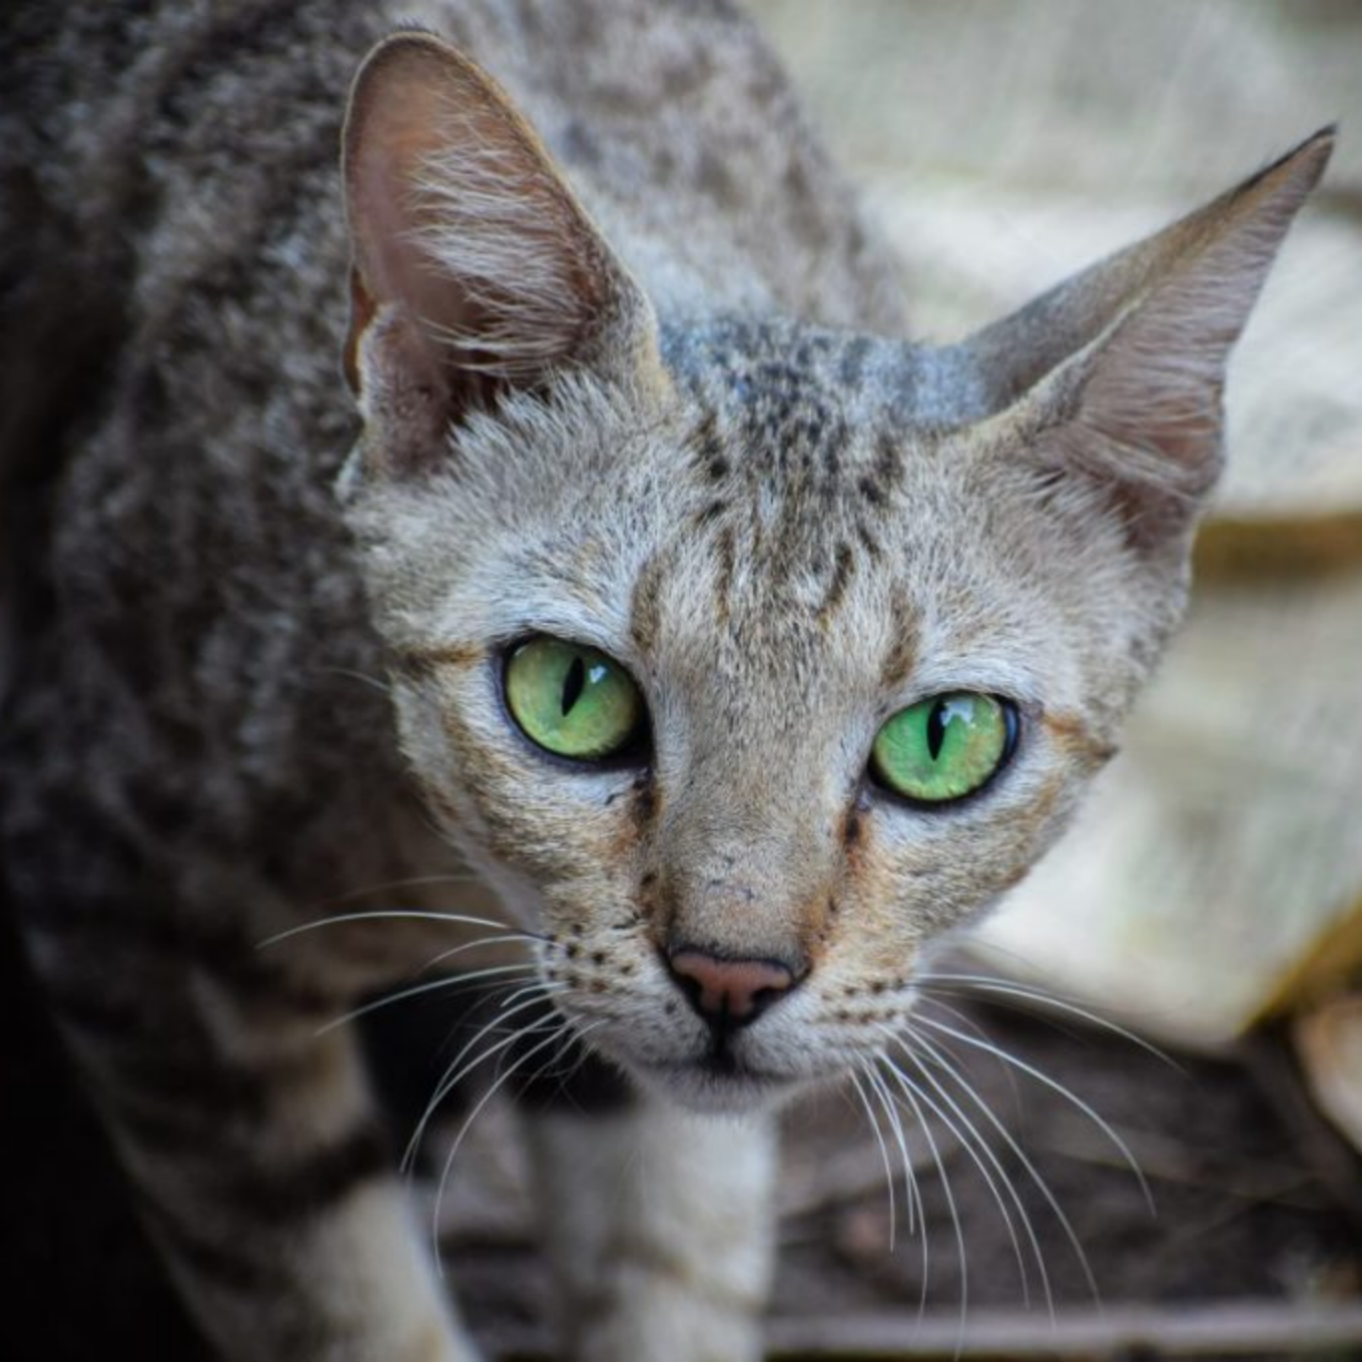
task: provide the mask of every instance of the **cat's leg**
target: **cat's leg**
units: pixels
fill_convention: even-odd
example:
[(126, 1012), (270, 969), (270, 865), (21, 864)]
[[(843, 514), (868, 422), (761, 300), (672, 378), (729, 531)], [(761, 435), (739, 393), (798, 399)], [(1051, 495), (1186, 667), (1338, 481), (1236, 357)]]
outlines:
[(183, 945), (161, 930), (154, 943), (138, 943), (147, 926), (132, 925), (119, 942), (39, 931), (29, 937), (33, 959), (138, 1190), (144, 1214), (181, 1291), (215, 1346), (227, 1356), (251, 1359), (474, 1359), (473, 1348), (448, 1307), (429, 1242), (417, 1228), (349, 1029), (317, 1032), (347, 1007), (314, 987), (269, 970), (252, 945), (198, 943), (191, 932)]
[(766, 1115), (735, 1119), (699, 1115), (640, 1098), (606, 1108), (578, 1105), (570, 1095), (565, 1102), (527, 1110), (526, 1118), (537, 1175), (539, 1213), (561, 1296), (561, 1325), (568, 1347), (582, 1360), (762, 1360), (762, 1317), (773, 1265), (776, 1127)]

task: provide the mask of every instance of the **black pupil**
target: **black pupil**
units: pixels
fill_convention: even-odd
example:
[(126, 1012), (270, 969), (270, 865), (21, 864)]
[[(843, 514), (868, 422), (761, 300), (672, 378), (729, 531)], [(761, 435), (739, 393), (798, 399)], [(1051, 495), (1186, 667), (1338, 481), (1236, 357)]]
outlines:
[(943, 718), (945, 707), (942, 702), (935, 706), (930, 714), (927, 726), (926, 741), (929, 754), (932, 760), (937, 760), (945, 737), (945, 726)]
[(576, 656), (565, 675), (561, 697), (561, 711), (563, 716), (567, 716), (579, 699), (584, 689), (586, 678), (586, 669), (581, 656)]

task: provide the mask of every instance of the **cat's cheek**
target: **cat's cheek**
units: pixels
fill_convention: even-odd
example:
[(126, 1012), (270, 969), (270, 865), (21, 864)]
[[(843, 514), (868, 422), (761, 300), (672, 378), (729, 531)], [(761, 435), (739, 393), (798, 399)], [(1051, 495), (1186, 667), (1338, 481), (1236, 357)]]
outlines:
[(862, 821), (859, 838), (847, 847), (840, 896), (841, 909), (833, 951), (843, 974), (854, 973), (864, 981), (895, 980), (914, 968), (918, 956), (938, 938), (985, 914), (1028, 870), (1064, 827), (1079, 785), (1071, 767), (1050, 754), (1038, 756), (1030, 770), (1014, 775), (994, 792), (969, 805), (937, 812), (902, 808), (891, 802), (877, 803)]
[(428, 679), (416, 680), (400, 677), (393, 690), (394, 712), (399, 744), (414, 785), (427, 809), (445, 838), (457, 843), (483, 825), (475, 793), (463, 782), (461, 770), (456, 763), (447, 723), (448, 710), (439, 691)]
[(612, 846), (627, 840), (628, 816), (610, 809), (607, 800), (630, 782), (620, 774), (589, 781), (560, 772), (552, 761), (542, 761), (524, 738), (511, 733), (506, 719), (487, 695), (480, 660), (468, 667), (401, 684), (394, 695), (402, 748), (424, 802), (447, 838), (468, 855), (509, 868), (542, 890), (558, 884), (591, 880), (599, 869), (612, 866)]
[(842, 871), (831, 903), (832, 911), (820, 956), (845, 966), (851, 954), (857, 956), (859, 973), (899, 972), (908, 945), (910, 920), (904, 911), (906, 886), (885, 827), (886, 819), (875, 810), (850, 818), (845, 827)]

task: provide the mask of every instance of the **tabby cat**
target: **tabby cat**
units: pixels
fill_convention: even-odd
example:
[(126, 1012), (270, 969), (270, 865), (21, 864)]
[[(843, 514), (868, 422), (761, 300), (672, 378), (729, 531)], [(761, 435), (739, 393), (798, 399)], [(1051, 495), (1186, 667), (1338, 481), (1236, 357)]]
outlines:
[(897, 1046), (926, 949), (1016, 884), (1064, 826), (1181, 611), (1193, 524), (1220, 470), (1223, 369), (1285, 232), (1330, 154), (1324, 133), (1193, 214), (956, 346), (909, 345), (889, 259), (867, 235), (763, 41), (731, 4), (430, 0), (395, 17), (370, 0), (11, 5), (0, 68), (0, 268), (6, 689), (0, 745), (5, 870), (28, 948), (184, 1298), (222, 1352), (240, 1357), (472, 1358), (400, 1183), (347, 1012), (479, 937), (469, 957), (437, 967), (490, 974), (502, 1012), (446, 1076), (516, 1056), (524, 1076), (583, 1052), (631, 1091), (619, 1106), (550, 1106), (526, 1115), (567, 1341), (587, 1359), (753, 1358), (772, 1255), (773, 1111), (802, 1087), (850, 1075)]

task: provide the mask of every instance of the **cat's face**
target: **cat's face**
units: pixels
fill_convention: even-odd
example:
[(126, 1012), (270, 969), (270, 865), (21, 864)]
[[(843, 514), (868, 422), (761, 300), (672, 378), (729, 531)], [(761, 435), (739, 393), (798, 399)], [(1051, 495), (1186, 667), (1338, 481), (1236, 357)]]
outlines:
[[(710, 347), (680, 339), (686, 374), (614, 402), (587, 385), (565, 385), (550, 406), (525, 401), (454, 436), (450, 465), (436, 477), (384, 490), (356, 520), (376, 552), (376, 587), (398, 665), (394, 689), (405, 748), (432, 809), (456, 843), (490, 875), (529, 927), (548, 934), (539, 961), (563, 1014), (591, 1027), (592, 1042), (643, 1078), (700, 1103), (735, 1105), (844, 1068), (854, 1057), (885, 1047), (912, 1002), (919, 959), (933, 937), (979, 912), (1028, 870), (1101, 760), (1157, 625), (1135, 591), (1142, 572), (1095, 494), (1060, 498), (984, 428), (930, 436), (899, 423), (881, 374), (907, 362), (902, 347), (805, 333), (806, 365), (796, 362), (791, 328), (733, 332), (722, 364), (698, 360)], [(538, 636), (590, 647), (621, 667), (645, 705), (639, 732), (622, 757), (578, 762), (542, 749), (519, 725), (507, 695), (509, 654)], [(879, 730), (913, 704), (953, 693), (1000, 699), (1016, 717), (1015, 741), (998, 769), (959, 801), (911, 803), (873, 770)], [(789, 964), (799, 984), (719, 1045), (669, 965), (680, 946), (696, 946), (724, 960)], [(849, 384), (847, 359), (857, 346), (873, 382)]]
[[(430, 40), (411, 35), (382, 50), (358, 83), (346, 151), (358, 269), (348, 366), (368, 425), (344, 484), (380, 630), (392, 648), (402, 744), (434, 816), (542, 942), (539, 968), (562, 1014), (642, 1081), (699, 1106), (731, 1108), (765, 1100), (887, 1048), (914, 1001), (916, 971), (933, 940), (985, 910), (1035, 862), (1114, 743), (1115, 728), (1180, 610), (1194, 510), (1219, 469), (1222, 364), (1279, 237), (1326, 155), (1303, 153), (1162, 235), (1101, 266), (965, 346), (939, 352), (781, 323), (660, 328), (522, 124), (471, 66)], [(568, 725), (588, 680), (590, 665), (631, 724), (583, 758), (536, 730), (537, 688), (549, 688), (551, 723)], [(888, 767), (886, 728), (915, 713), (934, 761), (964, 751), (973, 764), (909, 799)], [(450, 84), (461, 89), (458, 125), (444, 127)]]

